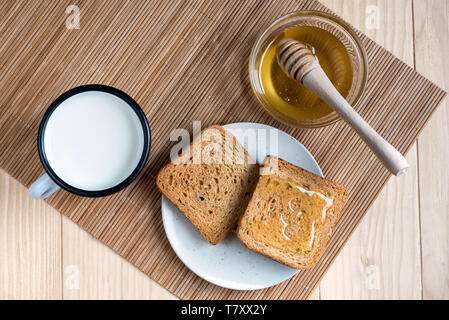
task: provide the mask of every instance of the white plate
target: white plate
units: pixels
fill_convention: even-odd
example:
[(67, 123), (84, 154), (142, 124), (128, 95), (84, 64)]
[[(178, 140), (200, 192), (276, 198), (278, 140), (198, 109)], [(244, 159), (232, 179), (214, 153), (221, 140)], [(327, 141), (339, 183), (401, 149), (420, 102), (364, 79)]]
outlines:
[[(200, 234), (190, 222), (172, 202), (162, 195), (162, 215), (164, 227), (169, 241), (177, 255), (189, 269), (202, 278), (218, 286), (238, 290), (256, 290), (276, 285), (294, 276), (298, 271), (267, 258), (246, 248), (240, 241), (234, 231), (230, 234), (219, 244), (215, 246), (210, 245)], [(270, 150), (270, 130), (276, 130), (278, 138), (278, 156), (283, 159), (318, 175), (322, 176), (322, 172), (310, 152), (294, 138), (284, 132), (269, 126), (253, 123), (236, 123), (224, 126), (224, 128), (234, 133), (239, 141), (258, 162), (262, 163), (267, 154), (273, 154)], [(253, 145), (249, 148), (241, 133), (248, 129), (256, 129), (257, 135), (257, 146)]]

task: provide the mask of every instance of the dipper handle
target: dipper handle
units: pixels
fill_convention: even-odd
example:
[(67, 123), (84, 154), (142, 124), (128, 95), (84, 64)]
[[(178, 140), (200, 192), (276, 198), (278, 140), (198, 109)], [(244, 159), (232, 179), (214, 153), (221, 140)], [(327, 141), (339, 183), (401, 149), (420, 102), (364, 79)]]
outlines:
[(402, 154), (383, 138), (353, 109), (342, 95), (338, 92), (323, 70), (311, 49), (306, 45), (300, 42), (289, 39), (282, 40), (277, 50), (277, 57), (280, 65), (288, 75), (301, 83), (316, 94), (339, 114), (357, 133), (390, 172), (397, 176), (404, 174), (410, 166)]

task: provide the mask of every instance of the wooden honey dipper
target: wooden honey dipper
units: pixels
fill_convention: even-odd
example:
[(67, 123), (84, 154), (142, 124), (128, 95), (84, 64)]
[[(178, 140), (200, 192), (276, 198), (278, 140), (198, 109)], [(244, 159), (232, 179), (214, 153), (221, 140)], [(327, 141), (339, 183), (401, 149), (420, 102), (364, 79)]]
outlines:
[(309, 46), (296, 40), (288, 39), (283, 39), (277, 47), (277, 56), (278, 62), (282, 69), (292, 78), (298, 81), (317, 95), (338, 113), (359, 135), (388, 170), (397, 176), (404, 174), (407, 170), (409, 166), (407, 161), (402, 154), (384, 139), (353, 109), (342, 95), (338, 92), (321, 67), (317, 59)]

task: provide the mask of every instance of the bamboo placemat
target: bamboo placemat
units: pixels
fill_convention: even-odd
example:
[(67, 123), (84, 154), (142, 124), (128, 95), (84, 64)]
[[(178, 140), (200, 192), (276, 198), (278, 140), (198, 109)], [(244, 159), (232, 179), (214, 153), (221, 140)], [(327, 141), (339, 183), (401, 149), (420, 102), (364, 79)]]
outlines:
[[(312, 9), (330, 11), (315, 0), (233, 1), (116, 1), (78, 0), (76, 4), (80, 10), (80, 28), (68, 30), (66, 26), (66, 8), (73, 3), (69, 1), (2, 1), (0, 7), (0, 166), (27, 187), (44, 172), (37, 156), (36, 139), (39, 122), (45, 110), (54, 99), (72, 87), (88, 83), (99, 83), (114, 86), (133, 96), (146, 112), (152, 131), (152, 149), (148, 165), (138, 181), (119, 194), (103, 199), (88, 199), (76, 197), (61, 191), (47, 200), (50, 204), (177, 296), (187, 299), (306, 299), (351, 234), (390, 176), (356, 135), (343, 122), (318, 130), (298, 130), (281, 125), (261, 110), (250, 89), (247, 68), (249, 53), (258, 33), (278, 17), (294, 10)], [(188, 270), (176, 256), (166, 239), (160, 215), (160, 194), (155, 185), (155, 175), (169, 157), (169, 133), (175, 128), (191, 128), (193, 120), (201, 120), (204, 126), (237, 122), (258, 122), (275, 126), (298, 138), (315, 156), (327, 177), (344, 184), (350, 192), (350, 199), (330, 245), (323, 258), (314, 269), (301, 272), (289, 281), (269, 289), (247, 292), (233, 291), (217, 287), (202, 280)], [(444, 92), (360, 33), (368, 54), (370, 73), (367, 89), (358, 110), (383, 136), (404, 153), (409, 149), (431, 115), (445, 96)]]

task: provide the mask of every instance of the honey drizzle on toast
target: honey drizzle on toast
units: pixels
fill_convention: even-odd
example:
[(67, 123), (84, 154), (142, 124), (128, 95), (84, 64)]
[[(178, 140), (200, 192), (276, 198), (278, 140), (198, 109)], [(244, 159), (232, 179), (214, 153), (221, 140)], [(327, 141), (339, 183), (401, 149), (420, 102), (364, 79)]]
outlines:
[(252, 229), (258, 231), (251, 235), (256, 239), (263, 241), (263, 237), (271, 237), (274, 246), (284, 250), (300, 253), (312, 250), (314, 244), (315, 234), (324, 223), (327, 218), (327, 213), (333, 204), (333, 200), (322, 193), (318, 191), (308, 190), (306, 186), (299, 186), (292, 184), (288, 181), (274, 176), (266, 177), (266, 184), (263, 190), (260, 194), (262, 202), (265, 207), (265, 214), (256, 221), (257, 227)]

